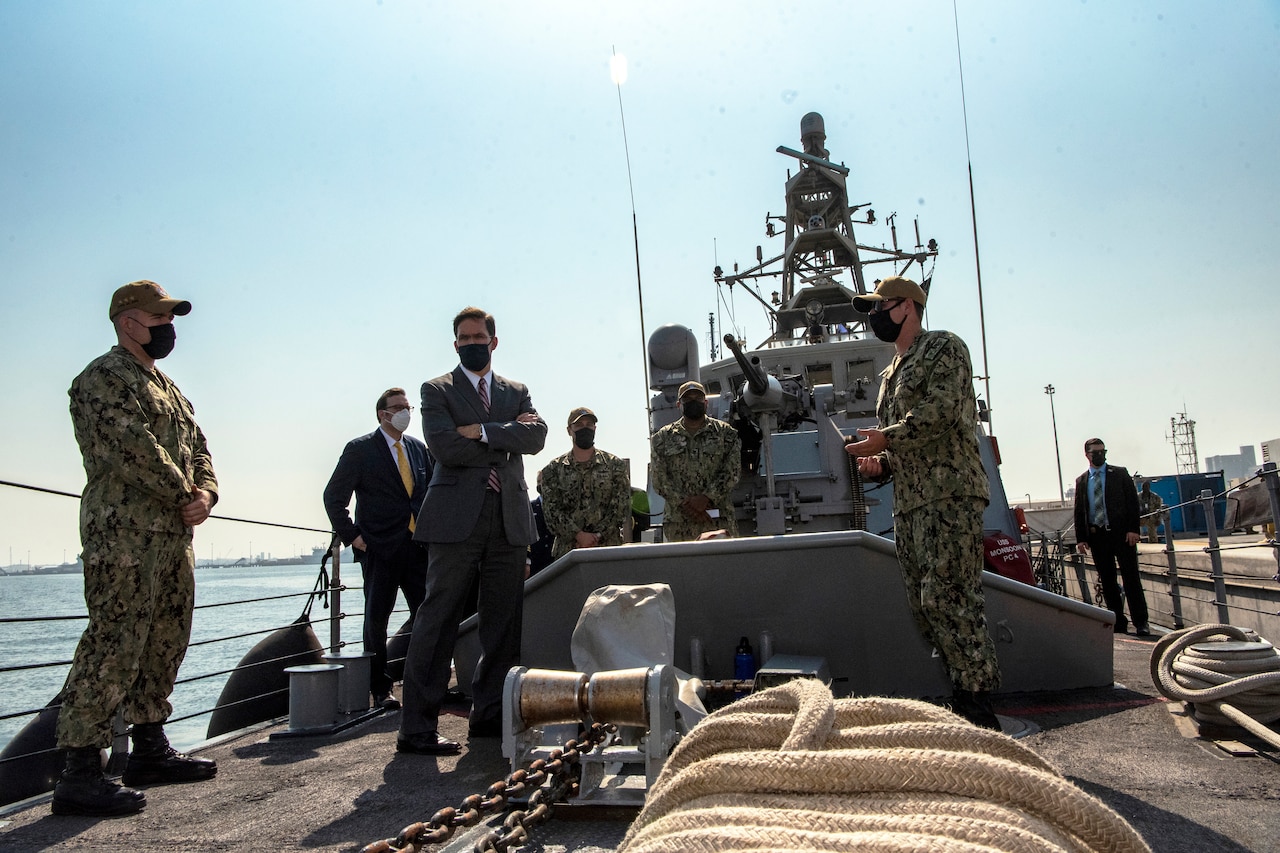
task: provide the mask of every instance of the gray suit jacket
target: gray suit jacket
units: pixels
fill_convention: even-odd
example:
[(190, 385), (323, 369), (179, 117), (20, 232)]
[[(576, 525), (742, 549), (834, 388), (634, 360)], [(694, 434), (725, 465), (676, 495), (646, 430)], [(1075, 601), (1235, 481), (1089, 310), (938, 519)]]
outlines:
[[(472, 533), (481, 511), (490, 468), (498, 470), (506, 537), (511, 545), (529, 545), (538, 539), (523, 473), (523, 455), (535, 455), (543, 449), (548, 427), (540, 417), (536, 423), (518, 423), (515, 418), (522, 413), (535, 412), (526, 386), (493, 373), (489, 414), (460, 365), (452, 372), (422, 384), (420, 413), (427, 444), (436, 464), (416, 525), (414, 540), (425, 542), (461, 542)], [(464, 438), (456, 432), (459, 425), (482, 424), (489, 442)]]

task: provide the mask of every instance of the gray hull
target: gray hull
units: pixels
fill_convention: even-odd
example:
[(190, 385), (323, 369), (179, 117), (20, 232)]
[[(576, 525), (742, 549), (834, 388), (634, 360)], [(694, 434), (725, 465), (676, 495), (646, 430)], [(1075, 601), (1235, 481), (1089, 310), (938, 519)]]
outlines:
[[(691, 672), (690, 639), (699, 638), (706, 654), (708, 679), (732, 679), (734, 650), (742, 635), (755, 640), (764, 629), (772, 633), (775, 654), (824, 657), (837, 695), (948, 696), (951, 690), (940, 660), (920, 637), (908, 609), (903, 581), (891, 541), (863, 531), (848, 531), (700, 542), (641, 545), (574, 551), (534, 577), (526, 584), (521, 663), (528, 667), (574, 670), (569, 644), (582, 605), (593, 591), (608, 584), (669, 584), (676, 603), (675, 666)], [(1002, 673), (1001, 693), (1108, 686), (1113, 682), (1113, 614), (988, 572), (983, 575), (988, 625), (996, 644)], [(480, 652), (474, 616), (463, 623), (455, 651), (458, 683), (467, 689)]]

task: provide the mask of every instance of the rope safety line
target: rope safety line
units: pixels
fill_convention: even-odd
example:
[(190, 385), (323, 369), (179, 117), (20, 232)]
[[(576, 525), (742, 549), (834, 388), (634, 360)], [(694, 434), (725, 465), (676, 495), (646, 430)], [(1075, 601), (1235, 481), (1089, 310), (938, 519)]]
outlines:
[(1149, 847), (1129, 824), (1100, 801), (1071, 784), (1041, 757), (1009, 737), (970, 725), (949, 712), (923, 702), (881, 698), (834, 700), (828, 688), (816, 680), (802, 679), (750, 696), (706, 718), (681, 741), (667, 762), (619, 850), (628, 853), (675, 853), (694, 849), (867, 851), (934, 850), (1060, 850), (1150, 853)]
[[(1280, 735), (1264, 724), (1280, 719), (1280, 658), (1273, 645), (1252, 631), (1225, 624), (1210, 624), (1175, 631), (1162, 638), (1153, 649), (1150, 664), (1152, 680), (1166, 698), (1192, 703), (1196, 720), (1211, 724), (1239, 726), (1275, 747), (1280, 748)], [(1222, 645), (1221, 651), (1213, 649), (1215, 642)], [(1239, 644), (1257, 645), (1255, 650)]]
[[(308, 532), (323, 533), (331, 533), (331, 529), (320, 529), (303, 526), (218, 515), (211, 513), (208, 518), (227, 521)], [(46, 494), (74, 498), (78, 500), (82, 498), (82, 494), (0, 479), (0, 486), (6, 486)]]

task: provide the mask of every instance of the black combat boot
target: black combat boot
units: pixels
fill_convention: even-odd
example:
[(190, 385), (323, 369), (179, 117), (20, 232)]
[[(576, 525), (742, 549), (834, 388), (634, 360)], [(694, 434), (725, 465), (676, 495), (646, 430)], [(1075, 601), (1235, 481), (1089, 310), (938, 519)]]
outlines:
[(1002, 726), (994, 710), (989, 691), (972, 691), (960, 689), (955, 689), (952, 696), (951, 705), (953, 712), (977, 726), (1002, 732)]
[(52, 801), (52, 813), (56, 815), (73, 815), (103, 817), (122, 816), (139, 812), (146, 804), (145, 793), (118, 784), (108, 779), (103, 770), (101, 752), (97, 747), (67, 749), (65, 768), (56, 784)]
[(133, 750), (130, 755), (122, 778), (126, 785), (156, 785), (202, 781), (213, 777), (216, 773), (216, 763), (211, 760), (192, 757), (176, 751), (168, 742), (161, 723), (135, 724), (132, 731)]

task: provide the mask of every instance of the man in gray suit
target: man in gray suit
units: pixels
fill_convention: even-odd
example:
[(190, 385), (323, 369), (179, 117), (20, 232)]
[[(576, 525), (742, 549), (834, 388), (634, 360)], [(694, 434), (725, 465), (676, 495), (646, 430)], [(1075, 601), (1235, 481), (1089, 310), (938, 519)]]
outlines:
[(430, 545), (426, 597), (417, 611), (406, 661), (398, 751), (425, 754), (458, 753), (461, 745), (437, 734), (439, 711), (448, 687), (452, 654), (471, 583), (479, 581), (479, 635), (482, 653), (472, 683), (473, 706), (468, 730), (471, 737), (499, 736), (503, 683), (508, 670), (519, 661), (526, 547), (538, 538), (523, 475), (523, 455), (535, 455), (543, 449), (548, 427), (534, 409), (526, 386), (492, 372), (491, 355), (498, 345), (494, 317), (471, 306), (453, 318), (454, 345), (462, 364), (451, 372), (422, 384), (421, 415), (426, 441), (436, 463), (413, 538)]

